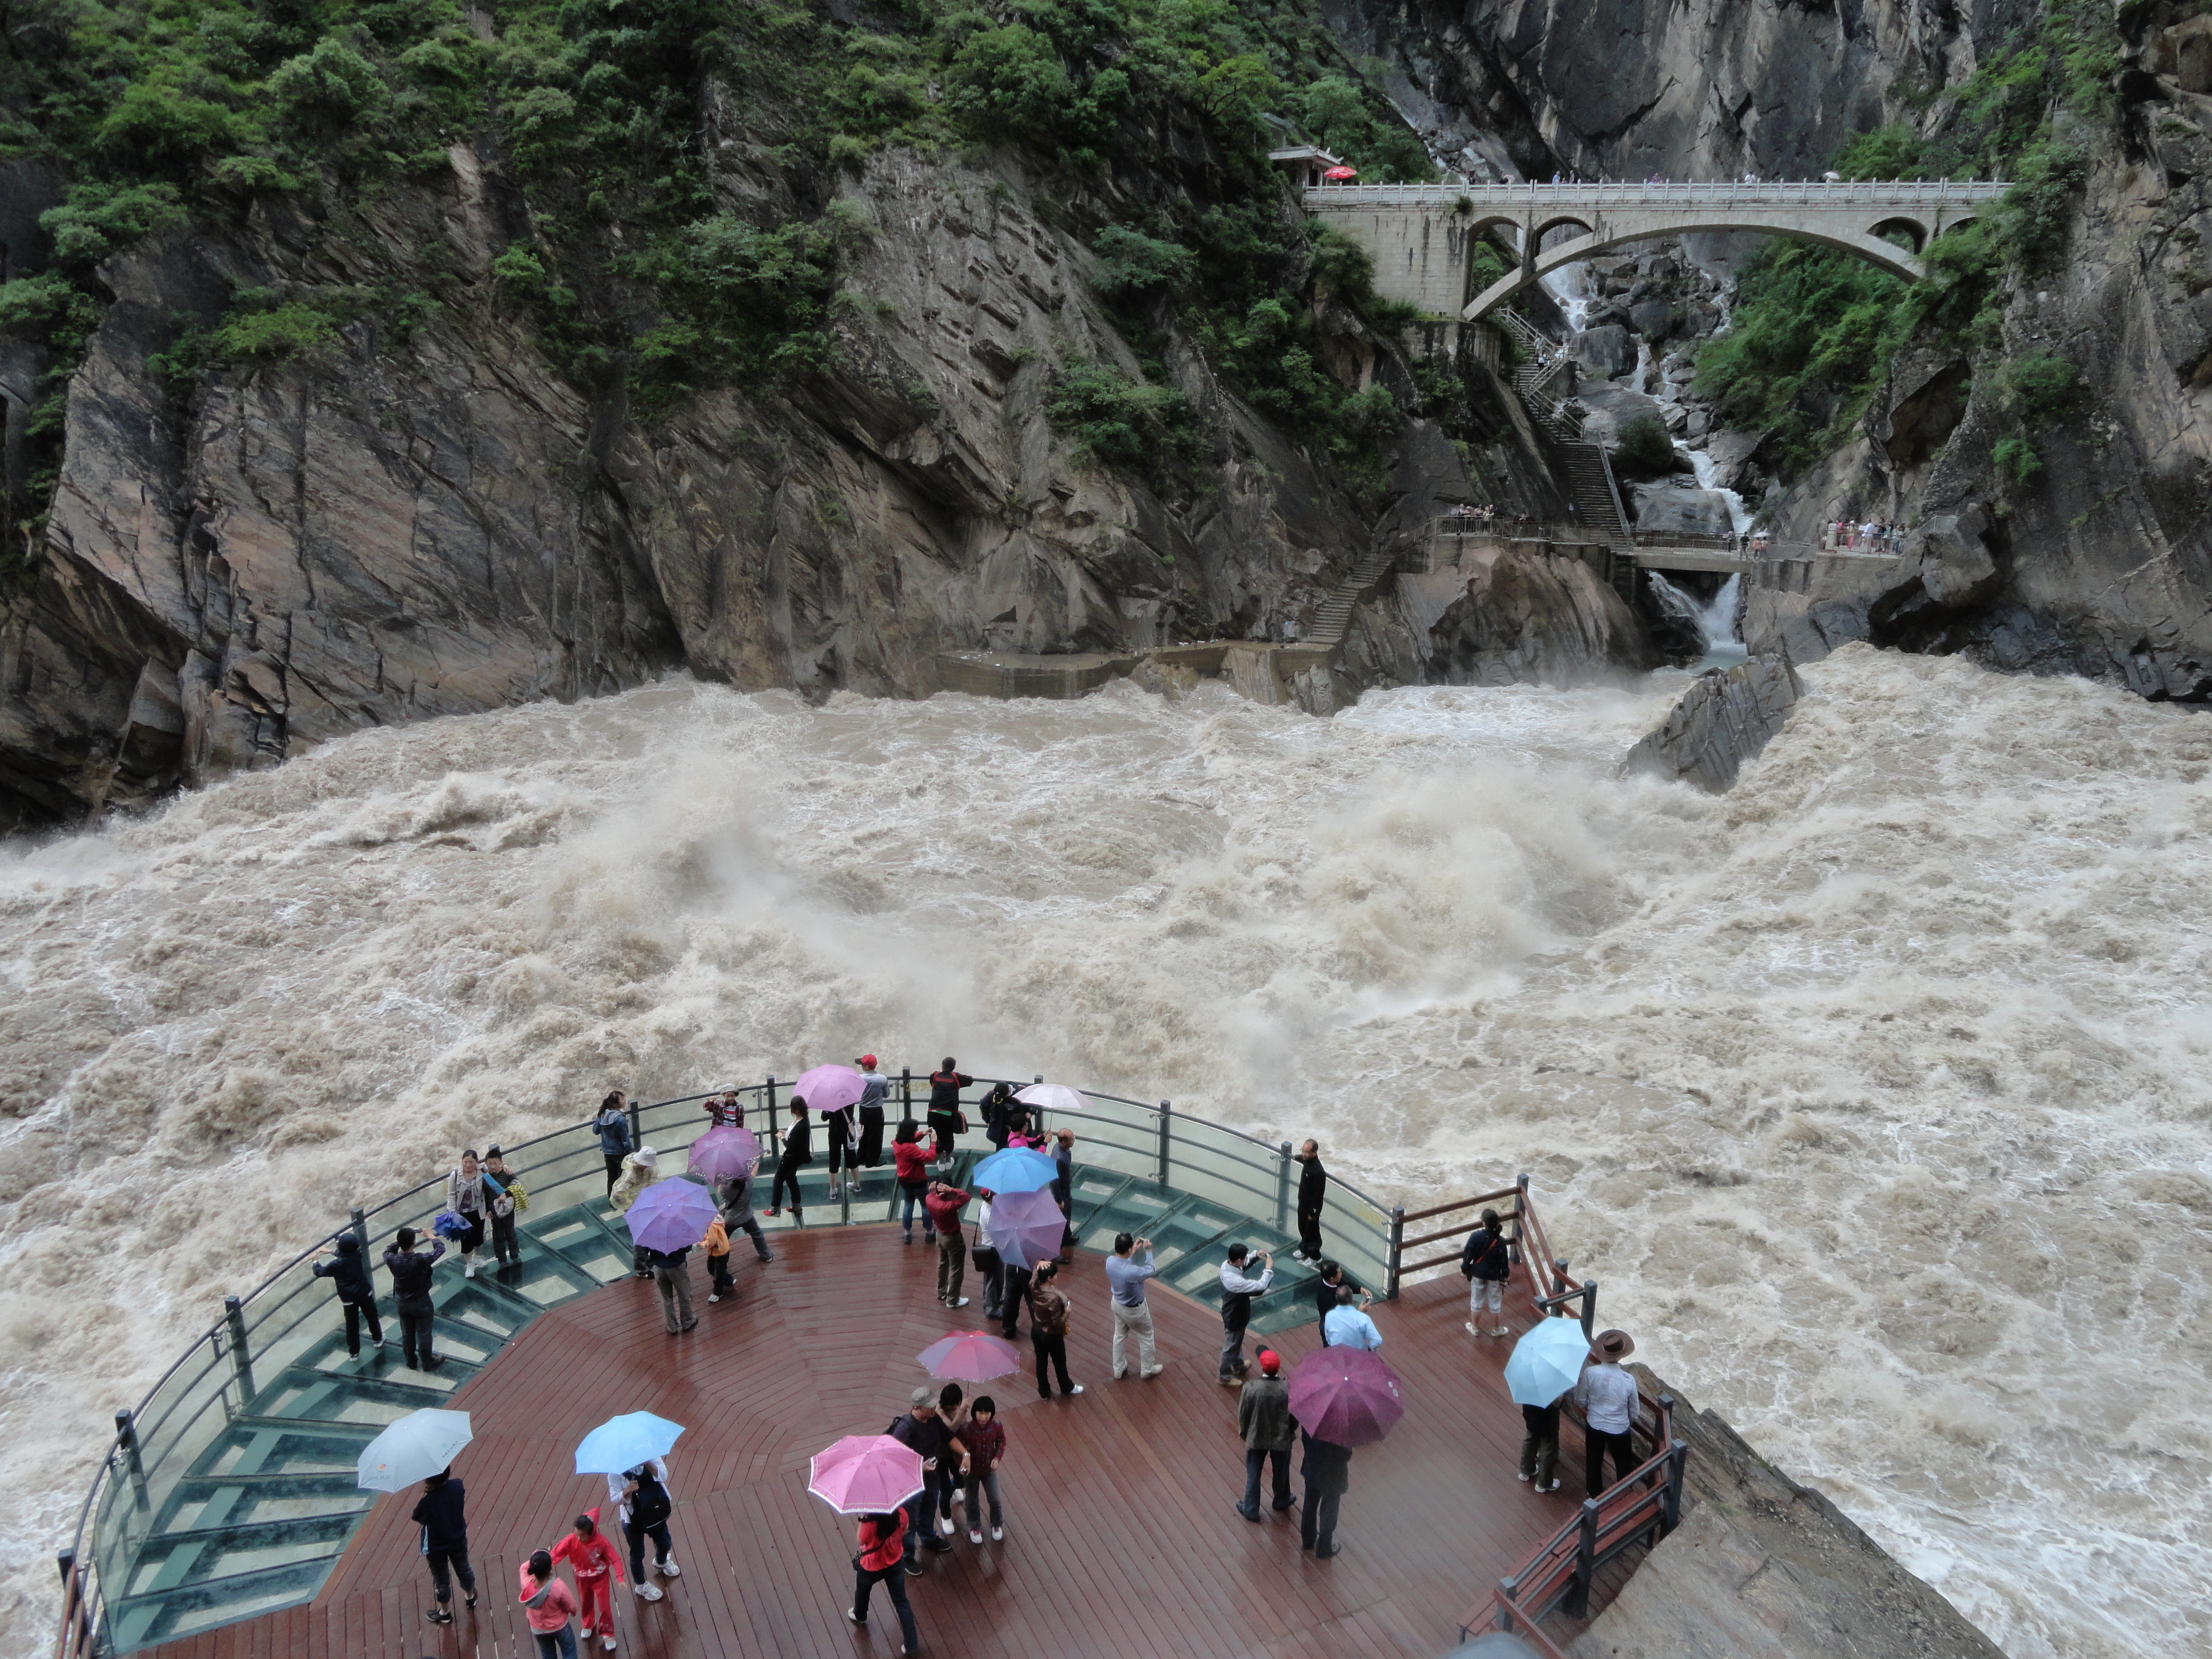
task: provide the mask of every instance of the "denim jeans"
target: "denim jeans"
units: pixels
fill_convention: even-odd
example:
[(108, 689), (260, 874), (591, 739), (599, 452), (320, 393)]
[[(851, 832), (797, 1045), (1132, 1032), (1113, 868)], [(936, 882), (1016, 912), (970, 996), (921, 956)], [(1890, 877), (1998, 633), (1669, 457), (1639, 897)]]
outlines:
[(577, 1659), (577, 1644), (574, 1625), (565, 1624), (555, 1632), (533, 1632), (538, 1646), (539, 1659)]

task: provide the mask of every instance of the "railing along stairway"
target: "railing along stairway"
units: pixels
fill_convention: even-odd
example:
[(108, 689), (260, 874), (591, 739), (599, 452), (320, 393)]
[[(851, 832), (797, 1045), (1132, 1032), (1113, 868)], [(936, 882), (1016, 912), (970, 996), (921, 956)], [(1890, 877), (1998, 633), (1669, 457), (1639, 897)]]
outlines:
[[(1583, 1504), (1578, 1516), (1533, 1553), (1522, 1566), (1480, 1598), (1462, 1619), (1462, 1640), (1489, 1629), (1517, 1634), (1545, 1659), (1565, 1659), (1565, 1646), (1541, 1622), (1555, 1613), (1570, 1621), (1588, 1618), (1599, 1571), (1632, 1549), (1653, 1547), (1679, 1525), (1688, 1445), (1673, 1435), (1674, 1397), (1665, 1393), (1646, 1393), (1639, 1378), (1639, 1404), (1631, 1434), (1651, 1451), (1630, 1474)], [(1482, 1207), (1498, 1206), (1516, 1263), (1528, 1269), (1534, 1307), (1546, 1317), (1577, 1316), (1586, 1337), (1595, 1336), (1598, 1281), (1571, 1276), (1565, 1259), (1553, 1257), (1529, 1194), (1529, 1177), (1523, 1174), (1513, 1187), (1394, 1216), (1393, 1249), (1404, 1275), (1457, 1264), (1462, 1241)], [(1453, 1214), (1460, 1218), (1434, 1231), (1407, 1237), (1405, 1228)], [(1407, 1260), (1416, 1249), (1449, 1241), (1453, 1247), (1422, 1260)], [(1578, 1409), (1569, 1404), (1564, 1410), (1572, 1421), (1583, 1421)]]

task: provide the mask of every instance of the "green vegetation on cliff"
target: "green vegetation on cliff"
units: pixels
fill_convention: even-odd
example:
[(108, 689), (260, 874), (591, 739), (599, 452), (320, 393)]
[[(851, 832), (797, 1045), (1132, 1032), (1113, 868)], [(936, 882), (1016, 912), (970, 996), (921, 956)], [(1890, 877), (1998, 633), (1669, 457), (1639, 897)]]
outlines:
[[(2014, 187), (1992, 212), (1936, 238), (1923, 252), (1926, 276), (1910, 285), (1841, 252), (1777, 241), (1741, 272), (1729, 332), (1711, 342), (1698, 356), (1698, 391), (1717, 397), (1730, 425), (1770, 432), (1782, 474), (1792, 476), (1842, 442), (1885, 380), (1898, 349), (1914, 338), (1980, 360), (2000, 352), (2007, 274), (2046, 271), (2059, 260), (2088, 158), (2078, 143), (2059, 135), (2057, 115), (2103, 118), (2112, 110), (2119, 41), (2110, 16), (2080, 0), (2048, 0), (2039, 26), (1988, 57), (1968, 80), (1952, 90), (1953, 112), (1931, 137), (1890, 125), (1857, 137), (1839, 152), (1833, 165), (1845, 179), (2010, 178)], [(2022, 483), (2035, 471), (2033, 452), (2018, 441), (2010, 473)], [(2031, 427), (2045, 417), (2033, 398), (2019, 409)]]
[[(0, 40), (0, 155), (42, 162), (62, 189), (41, 222), (52, 258), (0, 287), (0, 327), (45, 358), (33, 430), (38, 473), (12, 510), (32, 527), (53, 488), (66, 380), (110, 297), (94, 273), (103, 260), (157, 231), (244, 227), (274, 203), (311, 246), (303, 270), (350, 267), (345, 247), (408, 181), (446, 175), (463, 144), (503, 169), (521, 198), (495, 204), (514, 237), (488, 285), (464, 278), (430, 237), (409, 266), (342, 288), (304, 279), (244, 293), (163, 359), (182, 391), (208, 365), (275, 363), (325, 349), (360, 320), (390, 349), (431, 319), (489, 305), (529, 323), (562, 371), (595, 396), (623, 380), (635, 405), (666, 409), (703, 388), (808, 371), (830, 352), (842, 261), (868, 231), (838, 207), (836, 172), (880, 148), (1014, 151), (1100, 249), (1102, 286), (1138, 330), (1197, 339), (1243, 392), (1310, 434), (1358, 437), (1363, 416), (1313, 369), (1312, 309), (1331, 288), (1330, 250), (1312, 246), (1265, 162), (1272, 116), (1292, 121), (1382, 180), (1431, 176), (1418, 141), (1346, 65), (1314, 9), (1289, 0), (1010, 0), (989, 6), (893, 1), (872, 12), (774, 0), (509, 0), (471, 15), (451, 0), (11, 0)], [(1121, 226), (1085, 204), (1110, 178), (1116, 201), (1142, 203), (1141, 222)], [(1358, 283), (1335, 281), (1340, 298), (1365, 305)]]

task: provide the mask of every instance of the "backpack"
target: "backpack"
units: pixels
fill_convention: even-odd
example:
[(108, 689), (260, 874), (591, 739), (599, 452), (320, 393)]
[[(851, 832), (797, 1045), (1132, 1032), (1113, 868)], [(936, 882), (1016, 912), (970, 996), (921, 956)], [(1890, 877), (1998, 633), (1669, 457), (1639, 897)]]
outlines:
[(641, 1468), (635, 1477), (639, 1486), (630, 1499), (630, 1524), (641, 1530), (665, 1522), (672, 1513), (672, 1502), (665, 1486), (647, 1468)]

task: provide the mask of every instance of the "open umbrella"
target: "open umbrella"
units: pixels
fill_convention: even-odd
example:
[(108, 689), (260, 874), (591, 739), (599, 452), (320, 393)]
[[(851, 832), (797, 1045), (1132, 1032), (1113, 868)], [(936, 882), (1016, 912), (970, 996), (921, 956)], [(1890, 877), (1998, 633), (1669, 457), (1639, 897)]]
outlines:
[(575, 1474), (619, 1474), (667, 1454), (684, 1430), (682, 1425), (641, 1410), (616, 1417), (593, 1429), (575, 1449)]
[(1358, 176), (1356, 169), (1343, 165), (1326, 170), (1322, 176), (1326, 182), (1346, 182), (1355, 179)]
[(1057, 1167), (1053, 1158), (1032, 1149), (1009, 1147), (989, 1155), (975, 1166), (968, 1178), (972, 1187), (997, 1194), (1013, 1194), (1031, 1192), (1046, 1187), (1057, 1178)]
[(1038, 1110), (1082, 1111), (1088, 1109), (1089, 1103), (1085, 1097), (1072, 1087), (1052, 1084), (1036, 1084), (1017, 1091), (1015, 1099)]
[(933, 1377), (965, 1382), (981, 1382), (1021, 1370), (1022, 1357), (1012, 1343), (979, 1331), (949, 1335), (927, 1347), (915, 1358)]
[(715, 1202), (707, 1188), (691, 1181), (669, 1178), (645, 1188), (624, 1214), (635, 1243), (645, 1249), (667, 1253), (699, 1243), (717, 1212)]
[(1027, 1269), (1059, 1255), (1067, 1222), (1049, 1191), (1036, 1190), (1002, 1194), (994, 1200), (987, 1233), (988, 1242), (1005, 1259)]
[(1300, 1425), (1316, 1437), (1341, 1446), (1354, 1447), (1380, 1442), (1404, 1413), (1401, 1383), (1377, 1354), (1365, 1349), (1328, 1346), (1309, 1354), (1292, 1367), (1288, 1380), (1290, 1405)]
[(823, 1499), (841, 1515), (882, 1514), (896, 1509), (923, 1489), (925, 1478), (921, 1455), (890, 1435), (847, 1436), (811, 1458), (808, 1492)]
[(710, 1129), (692, 1143), (688, 1154), (688, 1169), (713, 1182), (740, 1178), (757, 1163), (762, 1154), (759, 1141), (750, 1131), (732, 1125)]
[(1516, 1342), (1504, 1370), (1510, 1397), (1519, 1404), (1547, 1407), (1578, 1382), (1583, 1364), (1589, 1357), (1590, 1343), (1577, 1320), (1549, 1316), (1540, 1320)]
[(420, 1408), (391, 1423), (363, 1449), (357, 1462), (357, 1487), (385, 1492), (397, 1492), (443, 1471), (472, 1437), (469, 1413)]
[(848, 1066), (832, 1064), (814, 1067), (801, 1074), (793, 1086), (793, 1095), (805, 1100), (814, 1110), (826, 1115), (858, 1103), (866, 1091), (866, 1083), (860, 1073)]

